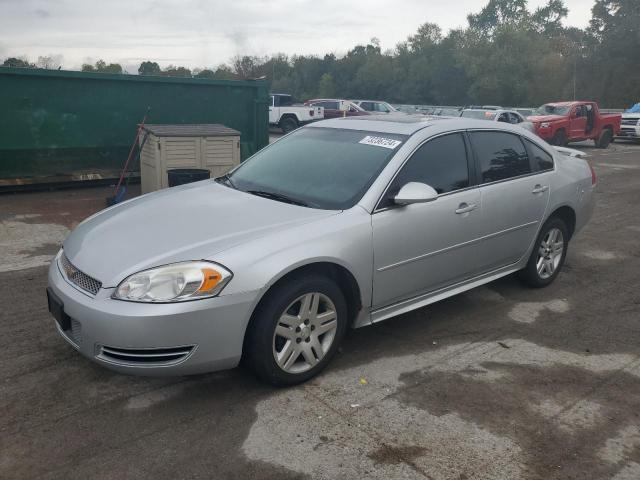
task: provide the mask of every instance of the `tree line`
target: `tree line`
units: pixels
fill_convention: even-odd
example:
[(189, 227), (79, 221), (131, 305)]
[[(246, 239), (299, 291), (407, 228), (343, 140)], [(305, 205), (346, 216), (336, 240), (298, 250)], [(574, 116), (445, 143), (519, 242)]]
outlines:
[[(450, 105), (477, 104), (494, 104), (514, 106), (533, 106), (549, 101), (567, 99), (593, 99), (610, 108), (623, 108), (640, 100), (640, 0), (596, 0), (588, 27), (582, 29), (563, 25), (568, 13), (564, 0), (548, 0), (547, 4), (534, 10), (528, 8), (527, 0), (490, 0), (480, 12), (468, 15), (466, 27), (444, 33), (437, 24), (428, 22), (393, 49), (383, 51), (378, 40), (374, 38), (365, 45), (357, 45), (341, 56), (327, 54), (323, 56), (305, 55), (237, 56), (228, 63), (215, 68), (193, 69), (173, 65), (163, 68), (153, 60), (140, 63), (138, 74), (220, 79), (245, 79), (266, 78), (272, 91), (292, 94), (300, 100), (318, 97), (365, 98), (385, 100), (398, 103)], [(84, 64), (81, 69), (88, 72), (123, 73), (121, 65), (100, 60), (94, 64)], [(42, 56), (35, 65), (24, 59), (7, 59), (3, 65), (33, 68), (48, 62)]]

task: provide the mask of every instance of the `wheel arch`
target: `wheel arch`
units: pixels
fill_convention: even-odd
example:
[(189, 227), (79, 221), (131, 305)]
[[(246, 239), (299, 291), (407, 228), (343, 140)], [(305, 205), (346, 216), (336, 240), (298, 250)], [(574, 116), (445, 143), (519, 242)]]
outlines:
[(283, 114), (280, 118), (279, 123), (282, 123), (284, 120), (289, 119), (289, 118), (294, 120), (295, 122), (299, 124), (300, 121), (295, 113), (294, 113), (291, 112)]
[(252, 312), (244, 334), (245, 340), (243, 347), (243, 355), (245, 348), (248, 334), (251, 330), (252, 325), (256, 320), (261, 305), (272, 291), (283, 283), (291, 280), (298, 276), (310, 273), (316, 273), (327, 277), (335, 281), (343, 293), (347, 304), (348, 314), (348, 325), (352, 326), (357, 318), (359, 313), (362, 308), (362, 293), (357, 280), (353, 273), (345, 266), (338, 262), (328, 259), (320, 259), (306, 263), (295, 265), (278, 273), (268, 284), (261, 294)]
[(571, 238), (575, 230), (576, 224), (576, 212), (571, 206), (567, 205), (563, 205), (554, 209), (548, 217), (548, 219), (555, 217), (562, 219), (565, 223), (569, 232), (569, 241)]

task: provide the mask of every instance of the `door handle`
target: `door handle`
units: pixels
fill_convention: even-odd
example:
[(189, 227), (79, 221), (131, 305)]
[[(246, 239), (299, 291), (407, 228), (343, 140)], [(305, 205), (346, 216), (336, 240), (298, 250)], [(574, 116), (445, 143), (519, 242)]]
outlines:
[(543, 193), (543, 192), (547, 191), (549, 187), (547, 186), (543, 186), (539, 184), (537, 184), (532, 191), (533, 194)]
[(473, 203), (469, 204), (468, 204), (464, 202), (459, 205), (459, 207), (455, 211), (456, 214), (462, 214), (470, 212), (476, 209), (478, 205)]

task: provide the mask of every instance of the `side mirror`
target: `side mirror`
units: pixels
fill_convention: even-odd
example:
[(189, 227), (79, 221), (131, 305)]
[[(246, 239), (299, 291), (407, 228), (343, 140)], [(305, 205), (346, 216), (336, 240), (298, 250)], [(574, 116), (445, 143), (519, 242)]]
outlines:
[(418, 203), (424, 203), (434, 201), (438, 196), (438, 192), (430, 186), (426, 184), (417, 182), (409, 182), (403, 186), (394, 198), (394, 203), (401, 205), (406, 205)]

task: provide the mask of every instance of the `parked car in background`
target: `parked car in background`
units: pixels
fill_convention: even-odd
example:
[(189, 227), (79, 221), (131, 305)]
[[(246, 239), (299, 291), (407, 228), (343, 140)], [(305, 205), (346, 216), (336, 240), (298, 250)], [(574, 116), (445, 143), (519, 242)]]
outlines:
[(359, 116), (370, 115), (371, 113), (363, 109), (351, 101), (342, 99), (312, 99), (304, 103), (308, 106), (321, 107), (324, 109), (324, 118), (326, 119), (343, 117), (348, 116)]
[(434, 109), (427, 114), (435, 116), (454, 117), (459, 117), (462, 109), (451, 107), (440, 107)]
[(303, 105), (295, 105), (292, 96), (287, 94), (271, 94), (270, 98), (269, 113), (269, 122), (270, 126), (277, 126), (285, 133), (292, 131), (300, 126), (313, 121), (322, 120), (324, 117), (323, 107), (311, 107)]
[(493, 110), (503, 110), (504, 108), (500, 106), (494, 105), (472, 105), (464, 107), (464, 109), (468, 109)]
[(388, 103), (383, 101), (361, 100), (353, 100), (353, 104), (354, 103), (363, 109), (369, 112), (376, 113), (386, 114), (391, 113), (400, 113), (400, 111)]
[(584, 159), (559, 154), (533, 134), (510, 124), (463, 119), (437, 119), (390, 115), (386, 121), (374, 116), (314, 122), (267, 146), (224, 176), (144, 195), (100, 212), (84, 221), (67, 237), (49, 269), (47, 297), (59, 334), (83, 355), (104, 366), (124, 373), (152, 375), (185, 375), (236, 367), (242, 358), (265, 381), (283, 386), (306, 381), (320, 372), (336, 353), (347, 328), (366, 326), (424, 306), (516, 272), (529, 285), (540, 288), (551, 284), (561, 271), (570, 241), (590, 219), (594, 202), (595, 174)]
[(464, 118), (471, 118), (514, 124), (533, 132), (535, 131), (533, 123), (528, 121), (519, 113), (514, 110), (472, 109), (466, 109), (461, 112), (460, 116)]
[(588, 140), (593, 140), (598, 148), (607, 148), (615, 136), (619, 136), (621, 124), (621, 114), (604, 114), (600, 112), (597, 102), (585, 101), (569, 101), (544, 104), (536, 110), (535, 114), (527, 118), (534, 124), (536, 134), (553, 145), (565, 146), (567, 143)]
[(615, 137), (618, 138), (633, 139), (640, 142), (640, 103), (639, 103), (621, 115), (621, 128), (619, 134)]
[(509, 110), (515, 111), (522, 115), (525, 119), (530, 116), (534, 114), (535, 110), (534, 108), (506, 108)]

